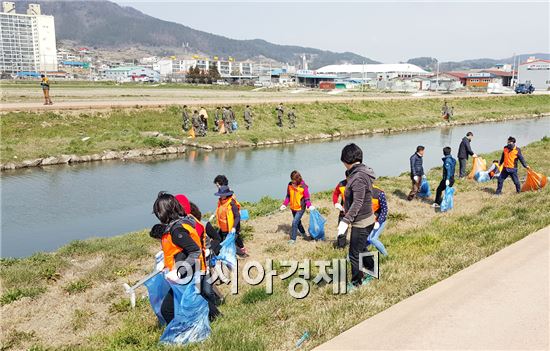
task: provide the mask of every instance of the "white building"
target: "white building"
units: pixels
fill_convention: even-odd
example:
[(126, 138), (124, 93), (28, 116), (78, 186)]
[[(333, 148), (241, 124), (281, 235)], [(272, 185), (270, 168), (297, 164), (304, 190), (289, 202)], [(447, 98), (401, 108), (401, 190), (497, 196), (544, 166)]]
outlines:
[(343, 64), (341, 65), (331, 65), (325, 66), (316, 70), (316, 74), (329, 75), (335, 75), (339, 78), (345, 79), (368, 80), (376, 79), (379, 80), (388, 80), (394, 78), (404, 78), (418, 76), (427, 76), (432, 74), (415, 65), (409, 64)]
[(127, 67), (118, 67), (105, 70), (104, 75), (106, 79), (115, 81), (120, 82), (160, 82), (160, 75), (158, 71), (152, 70), (148, 68), (137, 66), (129, 66)]
[(534, 86), (536, 90), (543, 91), (550, 90), (550, 60), (532, 59), (519, 65), (518, 70), (518, 79), (519, 83), (524, 83), (528, 81)]
[(168, 58), (162, 59), (153, 64), (153, 69), (159, 72), (162, 77), (166, 77), (170, 75), (185, 75), (192, 68), (198, 67), (201, 70), (208, 72), (211, 67), (216, 67), (219, 73), (223, 77), (228, 77), (233, 75), (233, 73), (244, 76), (251, 76), (254, 72), (254, 63), (250, 61), (237, 62), (226, 60), (219, 60), (217, 59), (211, 60), (204, 58), (185, 59)]
[(0, 72), (13, 73), (24, 71), (37, 72), (57, 71), (57, 56), (54, 17), (41, 14), (40, 5), (30, 3), (26, 14), (17, 14), (15, 11), (15, 3), (11, 2), (3, 2), (0, 14)]

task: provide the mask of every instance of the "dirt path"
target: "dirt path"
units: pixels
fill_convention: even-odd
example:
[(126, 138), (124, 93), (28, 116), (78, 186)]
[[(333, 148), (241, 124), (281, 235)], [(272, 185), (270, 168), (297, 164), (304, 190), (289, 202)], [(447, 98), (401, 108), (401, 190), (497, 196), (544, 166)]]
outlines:
[(549, 350), (549, 245), (550, 227), (546, 227), (486, 258), (450, 277), (370, 318), (315, 349), (320, 350), (398, 350), (406, 349), (423, 350), (431, 349), (542, 350)]
[[(156, 108), (176, 104), (186, 104), (191, 106), (206, 105), (226, 105), (278, 103), (313, 103), (317, 101), (331, 102), (365, 101), (400, 99), (450, 99), (466, 97), (491, 97), (503, 96), (483, 93), (453, 93), (452, 95), (431, 93), (409, 94), (391, 94), (371, 93), (367, 95), (358, 93), (347, 92), (337, 95), (328, 95), (322, 92), (303, 92), (293, 93), (288, 91), (277, 93), (268, 93), (245, 91), (220, 92), (212, 91), (183, 90), (175, 92), (169, 91), (161, 94), (157, 92), (152, 93), (146, 90), (139, 92), (129, 92), (125, 89), (115, 90), (108, 93), (112, 94), (98, 93), (98, 89), (87, 89), (90, 91), (83, 95), (81, 90), (76, 90), (56, 99), (53, 93), (54, 105), (43, 106), (41, 98), (36, 92), (28, 93), (34, 98), (32, 102), (22, 100), (13, 94), (24, 94), (20, 92), (4, 93), (3, 101), (0, 107), (0, 112), (21, 111), (30, 111), (35, 112), (65, 110), (98, 110), (116, 108)], [(23, 97), (27, 99), (26, 95), (18, 95)]]

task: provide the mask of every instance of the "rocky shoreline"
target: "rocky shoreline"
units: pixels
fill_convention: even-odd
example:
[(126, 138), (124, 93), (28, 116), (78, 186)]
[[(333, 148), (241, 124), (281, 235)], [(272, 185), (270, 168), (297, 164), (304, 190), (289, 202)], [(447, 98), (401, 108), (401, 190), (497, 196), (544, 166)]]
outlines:
[(216, 150), (234, 148), (257, 147), (266, 147), (275, 145), (301, 143), (310, 141), (331, 140), (370, 134), (387, 133), (397, 133), (424, 129), (433, 128), (505, 121), (523, 119), (550, 117), (550, 113), (544, 113), (540, 114), (511, 116), (503, 118), (486, 119), (481, 121), (457, 121), (449, 123), (442, 122), (432, 125), (421, 125), (399, 128), (385, 128), (360, 130), (349, 132), (336, 132), (332, 134), (321, 134), (313, 135), (292, 139), (276, 139), (256, 142), (238, 141), (227, 141), (211, 145), (194, 142), (185, 139), (182, 141), (162, 134), (158, 132), (143, 132), (142, 135), (150, 137), (155, 137), (180, 143), (180, 146), (170, 146), (165, 148), (149, 149), (135, 149), (127, 151), (115, 151), (107, 150), (102, 153), (98, 154), (78, 156), (79, 155), (64, 155), (33, 159), (20, 162), (9, 162), (0, 164), (0, 171), (12, 170), (25, 168), (99, 161), (136, 159), (155, 156), (181, 154), (185, 153), (189, 147), (211, 151)]

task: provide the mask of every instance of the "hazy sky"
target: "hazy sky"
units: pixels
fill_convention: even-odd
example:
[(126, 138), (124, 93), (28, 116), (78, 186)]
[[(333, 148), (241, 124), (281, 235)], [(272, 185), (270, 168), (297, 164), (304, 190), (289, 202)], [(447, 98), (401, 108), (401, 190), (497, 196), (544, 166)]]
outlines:
[(431, 56), (443, 61), (485, 57), (502, 58), (511, 57), (514, 53), (550, 52), (550, 1), (526, 2), (511, 2), (499, 1), (485, 2), (465, 1), (413, 2), (409, 1), (393, 2), (376, 2), (368, 1), (339, 3), (331, 2), (213, 2), (116, 0), (121, 5), (133, 7), (147, 14), (158, 18), (183, 24), (193, 28), (237, 39), (264, 39), (273, 43), (305, 46), (341, 52), (351, 51), (382, 62), (397, 62), (420, 56)]

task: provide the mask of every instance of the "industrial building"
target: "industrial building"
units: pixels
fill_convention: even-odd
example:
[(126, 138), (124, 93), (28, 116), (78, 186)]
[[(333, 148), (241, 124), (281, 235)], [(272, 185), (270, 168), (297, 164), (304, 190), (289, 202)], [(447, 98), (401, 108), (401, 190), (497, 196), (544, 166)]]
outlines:
[(345, 64), (341, 65), (331, 65), (325, 66), (316, 70), (316, 75), (322, 75), (335, 76), (339, 79), (351, 79), (359, 81), (380, 80), (387, 80), (395, 78), (408, 78), (418, 76), (427, 76), (432, 74), (413, 64)]
[(40, 4), (29, 4), (26, 14), (17, 14), (15, 11), (15, 2), (3, 2), (0, 14), (0, 72), (13, 74), (19, 72), (38, 72), (57, 71), (57, 58), (55, 28), (54, 17), (41, 14)]
[(532, 59), (519, 65), (518, 70), (518, 83), (525, 83), (530, 81), (536, 90), (543, 91), (550, 90), (550, 60)]

